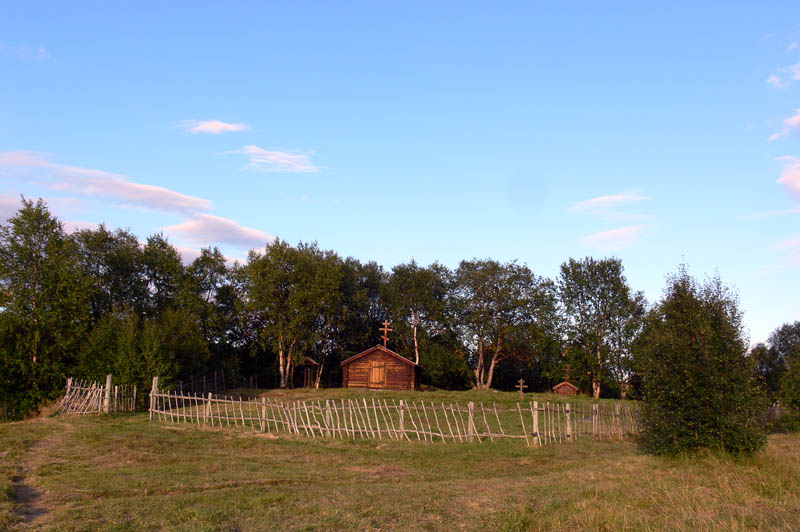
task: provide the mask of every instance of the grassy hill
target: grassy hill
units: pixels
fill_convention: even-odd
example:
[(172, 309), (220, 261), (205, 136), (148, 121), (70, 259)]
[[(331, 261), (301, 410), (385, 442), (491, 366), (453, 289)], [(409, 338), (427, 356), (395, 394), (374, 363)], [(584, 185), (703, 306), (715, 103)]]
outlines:
[[(149, 422), (147, 414), (44, 418), (0, 425), (0, 530), (101, 531), (422, 530), (798, 530), (800, 521), (800, 436), (772, 435), (765, 451), (752, 459), (734, 460), (711, 453), (697, 457), (666, 459), (644, 455), (630, 442), (586, 441), (534, 449), (517, 440), (467, 444), (425, 444), (421, 442), (325, 440), (206, 429)], [(515, 394), (492, 394), (485, 400), (474, 392), (454, 392), (443, 401), (514, 401)], [(321, 392), (297, 392), (286, 392), (293, 398)]]

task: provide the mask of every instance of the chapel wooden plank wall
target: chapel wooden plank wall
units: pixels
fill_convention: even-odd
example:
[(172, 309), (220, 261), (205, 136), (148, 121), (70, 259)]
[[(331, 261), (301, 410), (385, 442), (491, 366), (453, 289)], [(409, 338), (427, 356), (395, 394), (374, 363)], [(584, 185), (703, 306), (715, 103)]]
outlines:
[(419, 389), (420, 366), (410, 361), (388, 349), (379, 345), (356, 355), (342, 362), (343, 376), (343, 386), (347, 388), (360, 388), (398, 390), (415, 390)]

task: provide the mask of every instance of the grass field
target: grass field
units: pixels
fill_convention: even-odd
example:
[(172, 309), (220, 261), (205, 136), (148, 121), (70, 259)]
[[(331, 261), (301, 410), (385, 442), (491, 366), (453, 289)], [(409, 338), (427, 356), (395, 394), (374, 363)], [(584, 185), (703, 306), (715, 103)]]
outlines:
[[(765, 451), (751, 459), (734, 460), (714, 454), (676, 459), (662, 459), (642, 454), (631, 442), (584, 441), (532, 450), (518, 440), (479, 444), (424, 444), (419, 442), (314, 440), (151, 423), (145, 413), (130, 415), (44, 418), (0, 425), (0, 530), (101, 531), (422, 530), (800, 530), (800, 436), (772, 435)], [(488, 401), (471, 392), (457, 393), (444, 401)], [(497, 402), (513, 401), (514, 394), (491, 394)], [(293, 399), (316, 392), (288, 392)]]

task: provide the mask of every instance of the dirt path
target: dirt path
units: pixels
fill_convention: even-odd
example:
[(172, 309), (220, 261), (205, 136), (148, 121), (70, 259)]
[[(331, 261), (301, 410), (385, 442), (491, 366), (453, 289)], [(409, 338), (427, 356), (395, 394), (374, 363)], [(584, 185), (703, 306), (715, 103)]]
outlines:
[(47, 513), (47, 509), (42, 500), (43, 491), (29, 483), (28, 477), (23, 474), (12, 477), (12, 487), (14, 500), (17, 505), (16, 514), (26, 523), (31, 524)]
[(60, 419), (44, 418), (37, 422), (59, 426), (54, 430), (46, 435), (29, 447), (19, 462), (18, 473), (12, 477), (12, 487), (17, 516), (23, 521), (23, 528), (14, 528), (20, 530), (36, 530), (37, 525), (46, 519), (48, 513), (47, 494), (35, 481), (37, 467), (54, 462), (52, 451), (64, 445), (66, 441), (66, 435), (74, 430), (71, 424)]

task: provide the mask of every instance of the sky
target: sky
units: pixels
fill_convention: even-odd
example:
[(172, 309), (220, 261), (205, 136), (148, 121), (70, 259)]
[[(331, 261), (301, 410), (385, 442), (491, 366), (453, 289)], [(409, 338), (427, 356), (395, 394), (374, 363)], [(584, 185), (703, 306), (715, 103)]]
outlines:
[(26, 2), (4, 1), (0, 23), (0, 222), (17, 211), (20, 196), (44, 199), (69, 231), (103, 223), (145, 237), (162, 231), (189, 262), (202, 246), (218, 246), (232, 262), (278, 238), (294, 243), (304, 241), (389, 268), (412, 259), (424, 265), (437, 261), (454, 269), (462, 259), (485, 258), (526, 263), (536, 274), (553, 278), (569, 257), (620, 257), (630, 286), (657, 302), (670, 275), (683, 263), (699, 278), (716, 274), (737, 290), (751, 342), (763, 341), (779, 325), (800, 319), (800, 6), (799, 2), (568, 2), (230, 2), (202, 8), (198, 2)]

